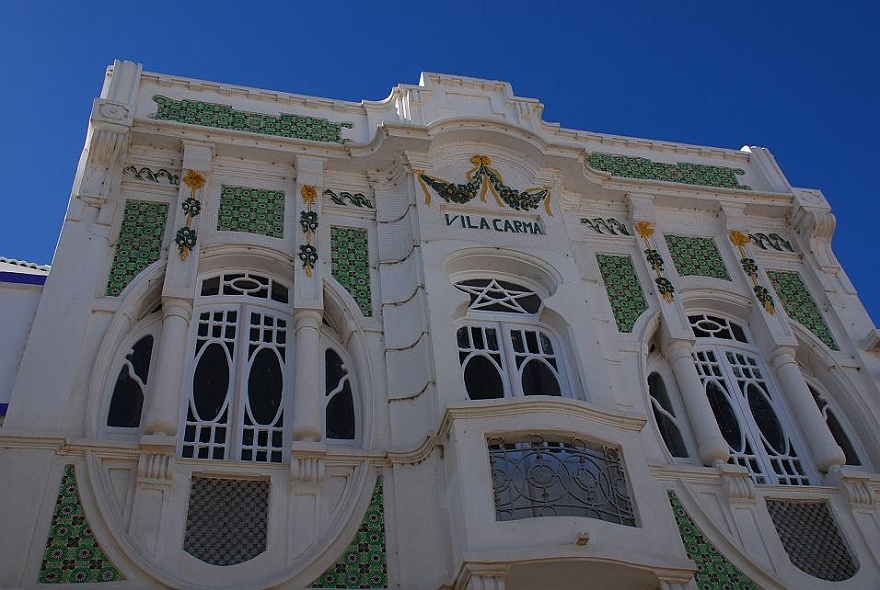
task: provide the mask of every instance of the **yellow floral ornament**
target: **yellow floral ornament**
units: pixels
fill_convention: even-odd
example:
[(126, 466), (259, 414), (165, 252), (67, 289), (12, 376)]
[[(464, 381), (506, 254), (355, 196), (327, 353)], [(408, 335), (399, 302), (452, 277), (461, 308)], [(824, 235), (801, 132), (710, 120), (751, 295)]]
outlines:
[(317, 196), (317, 192), (315, 187), (311, 185), (303, 185), (300, 191), (304, 204), (311, 206), (316, 202)]
[(733, 244), (739, 247), (746, 245), (750, 242), (750, 238), (746, 235), (739, 231), (735, 230), (730, 232), (729, 238)]
[(205, 177), (197, 171), (190, 169), (187, 173), (183, 180), (186, 185), (194, 192), (196, 191), (204, 185), (206, 181)]
[(646, 240), (654, 234), (654, 230), (649, 221), (643, 221), (636, 223), (635, 228), (639, 236)]

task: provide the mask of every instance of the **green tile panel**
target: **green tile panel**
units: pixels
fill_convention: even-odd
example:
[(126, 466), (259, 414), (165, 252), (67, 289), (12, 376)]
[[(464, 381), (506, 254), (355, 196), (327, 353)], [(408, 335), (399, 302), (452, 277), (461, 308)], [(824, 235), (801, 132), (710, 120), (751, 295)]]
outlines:
[(749, 186), (739, 184), (737, 176), (745, 173), (743, 169), (690, 163), (678, 163), (672, 164), (655, 162), (646, 158), (594, 152), (588, 156), (588, 163), (594, 169), (607, 172), (619, 177), (665, 181), (693, 185), (751, 190)]
[(347, 140), (341, 138), (341, 128), (353, 128), (352, 122), (333, 122), (328, 119), (289, 114), (281, 114), (276, 116), (237, 110), (228, 105), (190, 100), (175, 100), (159, 95), (152, 96), (158, 107), (152, 118), (201, 126), (316, 141), (320, 142), (344, 144)]
[(106, 288), (106, 296), (118, 296), (138, 273), (160, 258), (169, 207), (167, 203), (150, 202), (127, 200), (124, 207), (123, 216), (114, 256)]
[(631, 332), (634, 324), (643, 313), (647, 310), (648, 306), (631, 258), (625, 255), (609, 255), (597, 254), (597, 260), (619, 332)]
[(783, 307), (790, 318), (798, 322), (808, 329), (832, 350), (840, 350), (838, 345), (812, 296), (799, 273), (786, 271), (768, 270), (767, 274), (774, 288)]
[(377, 480), (368, 508), (361, 524), (354, 538), (339, 558), (316, 580), (311, 584), (310, 588), (346, 588), (350, 589), (365, 588), (369, 589), (386, 588), (388, 584), (386, 542), (384, 520), (383, 483), (381, 475)]
[(283, 238), (284, 211), (285, 192), (235, 186), (222, 185), (217, 230), (251, 233), (270, 237)]
[(667, 491), (679, 532), (688, 556), (696, 565), (697, 570), (694, 576), (698, 590), (761, 590), (759, 586), (749, 578), (725, 557), (704, 534), (688, 514), (680, 500), (673, 491)]
[(67, 464), (64, 469), (59, 492), (56, 502), (49, 535), (39, 573), (39, 582), (45, 584), (88, 583), (114, 582), (126, 579), (104, 552), (96, 539), (84, 513), (79, 494), (73, 464)]
[(702, 276), (730, 280), (730, 277), (714, 239), (710, 237), (703, 237), (672, 235), (666, 234), (665, 238), (672, 259), (677, 271), (680, 276)]
[(331, 263), (332, 275), (354, 298), (364, 315), (368, 317), (372, 316), (372, 307), (367, 229), (333, 226), (331, 230)]

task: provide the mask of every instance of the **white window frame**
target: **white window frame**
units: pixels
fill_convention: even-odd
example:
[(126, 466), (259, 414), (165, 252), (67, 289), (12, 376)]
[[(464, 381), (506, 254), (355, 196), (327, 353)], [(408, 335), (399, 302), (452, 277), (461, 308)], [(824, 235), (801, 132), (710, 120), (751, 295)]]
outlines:
[[(707, 391), (709, 381), (717, 381), (737, 421), (742, 442), (747, 443), (751, 449), (751, 454), (730, 447), (730, 462), (745, 467), (755, 483), (775, 485), (811, 485), (811, 481), (818, 481), (817, 474), (810, 459), (808, 447), (804, 444), (788, 414), (783, 397), (772, 373), (765, 365), (759, 351), (751, 343), (752, 339), (747, 327), (714, 312), (689, 312), (688, 317), (699, 315), (718, 317), (738, 326), (744, 334), (747, 343), (734, 339), (699, 336), (691, 352), (703, 385)], [(787, 453), (777, 451), (777, 455), (770, 455), (765, 446), (765, 438), (749, 406), (746, 395), (738, 383), (738, 379), (766, 393), (765, 398), (775, 415), (787, 446)], [(714, 358), (720, 375), (708, 370), (710, 353)], [(728, 355), (747, 360), (745, 365), (730, 361)], [(774, 464), (783, 470), (785, 474), (779, 474)], [(746, 375), (746, 371), (754, 371), (753, 376)]]

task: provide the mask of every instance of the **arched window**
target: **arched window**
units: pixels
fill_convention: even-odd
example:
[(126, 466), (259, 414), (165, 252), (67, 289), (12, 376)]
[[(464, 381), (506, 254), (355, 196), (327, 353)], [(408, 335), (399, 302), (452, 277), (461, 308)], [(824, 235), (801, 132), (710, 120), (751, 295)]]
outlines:
[(290, 393), (286, 367), (292, 362), (292, 318), (287, 307), (288, 287), (264, 276), (241, 272), (221, 274), (201, 281), (200, 298), (193, 315), (193, 344), (188, 383), (189, 391), (186, 402), (181, 455), (187, 458), (230, 459), (258, 462), (282, 462), (287, 455)]
[(679, 419), (676, 414), (662, 376), (656, 372), (652, 372), (648, 377), (647, 381), (653, 415), (659, 431), (666, 447), (672, 456), (678, 458), (688, 458), (689, 454), (682, 435), (682, 430), (679, 425)]
[(356, 436), (356, 415), (350, 375), (340, 351), (328, 346), (325, 350), (324, 364), (325, 382), (324, 405), (325, 409), (325, 438), (331, 440), (354, 440)]
[(821, 394), (812, 385), (808, 385), (814, 399), (821, 412), (836, 443), (840, 446), (844, 453), (846, 458), (846, 464), (853, 466), (862, 466), (863, 462), (850, 437), (847, 433), (848, 429), (842, 421), (843, 414), (833, 406), (827, 397)]
[(156, 350), (155, 344), (161, 324), (157, 313), (146, 319), (146, 325), (142, 324), (134, 330), (132, 335), (121, 348), (121, 355), (114, 365), (114, 369), (118, 367), (107, 411), (105, 423), (109, 433), (131, 432), (140, 427), (144, 402), (147, 391), (147, 386)]
[(797, 454), (801, 446), (797, 442), (784, 410), (784, 405), (759, 355), (750, 344), (744, 328), (726, 318), (705, 314), (688, 316), (697, 342), (693, 350), (693, 357), (715, 417), (730, 450), (730, 462), (745, 467), (755, 482), (761, 484), (809, 485), (809, 479), (804, 459)]
[(465, 388), (469, 399), (493, 399), (529, 395), (568, 395), (559, 341), (549, 330), (539, 324), (537, 315), (542, 303), (540, 296), (531, 289), (510, 282), (488, 278), (463, 280), (454, 286), (471, 296), (467, 317), (457, 329), (456, 335)]

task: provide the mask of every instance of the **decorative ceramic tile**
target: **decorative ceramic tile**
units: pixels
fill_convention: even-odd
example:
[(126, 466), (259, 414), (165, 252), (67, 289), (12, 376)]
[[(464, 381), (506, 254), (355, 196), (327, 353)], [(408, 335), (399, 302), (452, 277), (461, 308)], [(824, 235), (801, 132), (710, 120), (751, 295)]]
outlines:
[(310, 588), (365, 588), (369, 589), (386, 588), (388, 584), (386, 543), (384, 519), (383, 484), (381, 475), (377, 480), (366, 514), (353, 540), (336, 562), (332, 565), (316, 580), (311, 584)]
[(748, 186), (739, 184), (737, 176), (745, 173), (743, 169), (690, 163), (680, 163), (672, 164), (655, 162), (645, 158), (593, 152), (588, 157), (588, 163), (594, 169), (607, 172), (619, 177), (642, 179), (658, 180), (693, 185), (751, 190)]
[(279, 238), (283, 238), (284, 210), (284, 192), (252, 188), (222, 185), (217, 230), (251, 233)]
[(269, 482), (264, 480), (192, 477), (183, 549), (201, 561), (214, 565), (226, 566), (245, 562), (266, 551), (267, 542), (267, 529)]
[(159, 107), (152, 118), (202, 126), (248, 132), (268, 135), (301, 139), (330, 143), (344, 143), (348, 140), (341, 138), (341, 128), (353, 128), (353, 122), (332, 122), (327, 119), (288, 114), (281, 114), (277, 116), (236, 110), (227, 105), (189, 100), (176, 101), (156, 94), (153, 99)]
[(39, 575), (39, 582), (44, 584), (57, 583), (96, 583), (126, 580), (119, 570), (109, 559), (94, 536), (82, 507), (73, 464), (65, 465), (51, 526)]
[(734, 565), (724, 557), (691, 518), (673, 491), (667, 491), (678, 529), (688, 556), (696, 565), (697, 571), (694, 575), (698, 590), (760, 590), (759, 586), (746, 576)]
[(106, 289), (106, 296), (118, 296), (136, 275), (149, 265), (160, 258), (162, 244), (169, 207), (167, 203), (148, 202), (130, 200), (126, 201), (115, 253)]
[(798, 273), (785, 271), (768, 270), (767, 274), (777, 294), (779, 299), (790, 318), (798, 322), (808, 329), (832, 350), (840, 350), (815, 301)]
[(682, 236), (666, 234), (665, 237), (667, 245), (677, 271), (680, 276), (703, 276), (731, 280), (714, 239), (709, 237)]
[(634, 324), (643, 313), (647, 310), (648, 306), (631, 258), (624, 255), (607, 255), (597, 254), (597, 259), (607, 294), (619, 332), (631, 332)]
[(352, 296), (358, 304), (364, 315), (368, 317), (372, 316), (372, 305), (367, 230), (359, 228), (339, 227), (333, 226), (331, 230), (331, 263), (332, 275)]
[(792, 563), (798, 568), (814, 577), (833, 582), (846, 580), (854, 576), (859, 569), (843, 539), (826, 502), (800, 502), (767, 499), (766, 504), (782, 543)]

